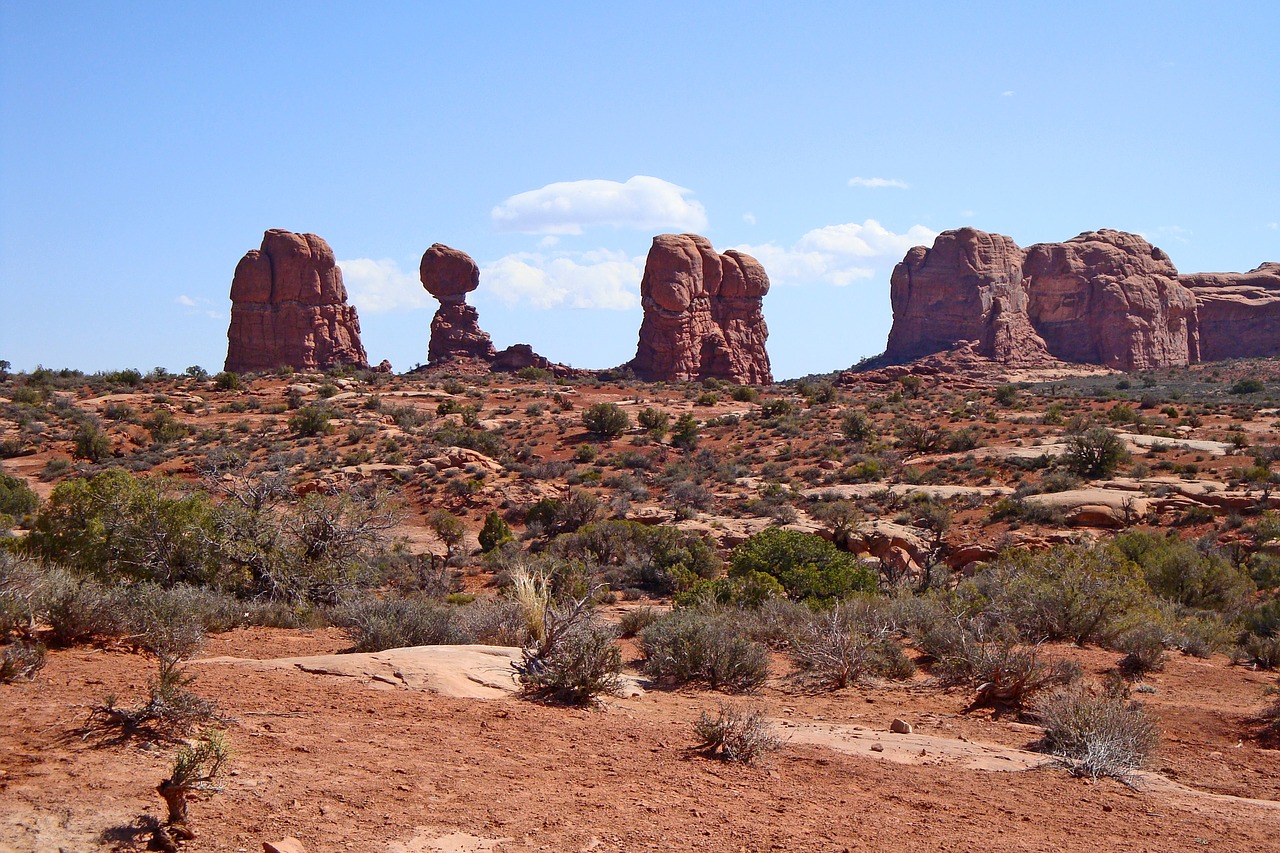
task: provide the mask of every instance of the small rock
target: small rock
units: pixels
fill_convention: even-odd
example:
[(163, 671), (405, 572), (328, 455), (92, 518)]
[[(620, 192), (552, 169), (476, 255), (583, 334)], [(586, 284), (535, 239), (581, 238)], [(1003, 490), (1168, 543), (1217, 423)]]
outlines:
[(890, 725), (890, 731), (899, 734), (909, 734), (913, 733), (913, 727), (905, 721), (899, 718), (895, 718)]
[(297, 839), (293, 837), (288, 837), (276, 842), (264, 842), (263, 847), (264, 853), (307, 853), (306, 849), (302, 843)]
[(871, 745), (870, 750), (874, 752), (883, 752), (885, 748), (883, 744), (879, 743), (875, 743)]

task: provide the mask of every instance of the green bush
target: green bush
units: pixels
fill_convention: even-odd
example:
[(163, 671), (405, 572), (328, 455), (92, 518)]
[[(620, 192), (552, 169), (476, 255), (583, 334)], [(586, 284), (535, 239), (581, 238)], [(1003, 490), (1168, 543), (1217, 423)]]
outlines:
[(88, 420), (82, 420), (73, 436), (74, 457), (97, 463), (111, 453), (111, 443), (108, 437), (95, 422)]
[(1237, 380), (1230, 389), (1230, 393), (1238, 395), (1244, 395), (1262, 392), (1265, 390), (1265, 384), (1259, 379), (1250, 377)]
[(1183, 607), (1224, 611), (1236, 611), (1255, 588), (1249, 577), (1222, 554), (1212, 549), (1202, 550), (1195, 545), (1172, 536), (1157, 536), (1143, 531), (1118, 535), (1114, 543), (1121, 553), (1141, 567), (1147, 584), (1154, 593)]
[(575, 705), (591, 704), (600, 696), (617, 692), (620, 685), (621, 653), (615, 641), (616, 635), (612, 628), (592, 617), (578, 621), (559, 635), (552, 645), (533, 654), (526, 653), (525, 661), (519, 669), (525, 693), (534, 698), (553, 700)]
[(488, 553), (506, 542), (515, 540), (512, 531), (508, 523), (495, 511), (488, 514), (485, 519), (484, 524), (479, 534), (478, 539), (482, 552)]
[(692, 413), (686, 412), (678, 417), (671, 434), (671, 445), (681, 450), (692, 450), (698, 445), (700, 431), (697, 419)]
[(668, 681), (681, 684), (693, 681), (704, 682), (713, 689), (733, 691), (750, 691), (761, 685), (768, 677), (768, 657), (765, 647), (746, 638), (740, 625), (730, 616), (710, 614), (695, 609), (679, 609), (664, 616), (640, 633), (641, 647), (645, 657), (644, 667), (646, 674), (658, 681)]
[(235, 372), (224, 371), (218, 373), (214, 378), (215, 385), (218, 390), (227, 391), (239, 390), (243, 387), (240, 378)]
[(289, 428), (300, 437), (310, 437), (329, 433), (332, 429), (330, 422), (333, 413), (325, 406), (306, 406), (298, 410), (288, 418)]
[(651, 407), (647, 407), (638, 413), (638, 424), (656, 438), (662, 438), (669, 431), (670, 417), (668, 413)]
[(1111, 476), (1128, 457), (1121, 440), (1114, 432), (1103, 427), (1095, 427), (1068, 437), (1065, 459), (1067, 465), (1075, 473), (1082, 477), (1096, 479)]
[(831, 543), (816, 535), (780, 528), (770, 528), (754, 535), (734, 548), (730, 558), (730, 577), (745, 576), (759, 571), (777, 579), (789, 597), (796, 600), (809, 599), (820, 600), (846, 597), (854, 593), (875, 591), (877, 583), (876, 575), (851, 555), (838, 549)]
[(35, 510), (39, 505), (39, 498), (27, 484), (26, 480), (0, 472), (0, 515), (8, 515), (16, 517), (20, 517)]
[(590, 433), (602, 438), (612, 438), (620, 435), (630, 428), (630, 416), (615, 403), (600, 402), (590, 405), (582, 414), (582, 423)]
[(841, 430), (846, 439), (853, 442), (865, 442), (873, 440), (876, 435), (875, 429), (871, 420), (864, 412), (857, 410), (848, 410), (841, 417)]
[(575, 532), (559, 536), (552, 545), (551, 553), (558, 558), (570, 560), (585, 560), (600, 569), (603, 579), (613, 587), (643, 586), (665, 595), (689, 588), (699, 579), (715, 578), (723, 565), (714, 548), (699, 534), (664, 525), (650, 526), (623, 520), (606, 520), (583, 526)]

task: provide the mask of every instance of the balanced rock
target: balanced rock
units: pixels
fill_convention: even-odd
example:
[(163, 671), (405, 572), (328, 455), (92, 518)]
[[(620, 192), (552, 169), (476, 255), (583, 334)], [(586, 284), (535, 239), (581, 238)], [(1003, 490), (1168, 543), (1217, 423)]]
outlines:
[(332, 250), (324, 240), (313, 234), (299, 234), (279, 229), (265, 231), (260, 249), (248, 251), (237, 265), (231, 288), (232, 307), (225, 369), (234, 372), (263, 372), (289, 366), (299, 370), (322, 370), (342, 365), (369, 366), (361, 341), (357, 309), (347, 304), (347, 293)]
[(1135, 234), (1106, 229), (1082, 234), (1066, 242), (1040, 244), (1027, 248), (1023, 271), (1029, 279), (1030, 321), (1053, 355), (1066, 361), (1099, 364), (1125, 371), (1183, 365), (1200, 360), (1195, 295), (1180, 283), (1176, 269), (1166, 253)]
[(1194, 294), (1198, 307), (1200, 358), (1206, 362), (1234, 358), (1267, 357), (1280, 356), (1280, 263), (1266, 263), (1247, 273), (1199, 273), (1180, 276), (1180, 282)]
[(769, 287), (767, 274), (755, 258), (736, 252), (717, 254), (706, 237), (690, 234), (665, 234), (654, 237), (640, 287), (644, 312), (636, 355), (628, 365), (638, 377), (647, 381), (684, 381), (714, 377), (752, 385), (773, 382), (766, 348), (767, 332), (760, 304)]
[(490, 360), (497, 354), (489, 336), (479, 328), (477, 310), (465, 302), (466, 294), (476, 289), (479, 283), (479, 269), (473, 259), (464, 252), (437, 243), (426, 249), (420, 264), (420, 279), (425, 289), (442, 303), (432, 320), (428, 356), (430, 363), (457, 357)]

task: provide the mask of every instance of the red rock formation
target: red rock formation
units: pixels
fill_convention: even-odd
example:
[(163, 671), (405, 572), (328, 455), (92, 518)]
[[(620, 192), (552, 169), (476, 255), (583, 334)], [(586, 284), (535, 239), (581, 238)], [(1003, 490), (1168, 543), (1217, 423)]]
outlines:
[[(760, 303), (769, 286), (764, 269), (755, 259), (737, 252), (718, 255), (706, 238), (691, 234), (666, 234), (655, 237), (647, 259), (640, 290), (644, 312), (636, 355), (628, 365), (637, 376), (648, 381), (684, 381), (712, 377), (753, 384), (770, 383), (772, 379), (765, 343), (767, 334)], [(722, 292), (727, 270), (728, 292)]]
[(1264, 357), (1280, 357), (1280, 263), (1266, 263), (1247, 273), (1199, 273), (1180, 276), (1180, 282), (1196, 296), (1199, 325), (1200, 356), (1205, 362), (1233, 358)]
[(263, 372), (286, 366), (301, 370), (321, 370), (341, 365), (369, 366), (360, 338), (360, 328), (356, 308), (347, 304), (347, 294), (330, 246), (318, 236), (274, 229), (266, 231), (260, 249), (248, 251), (236, 267), (231, 289), (232, 308), (225, 369), (234, 372)]
[(968, 228), (944, 232), (936, 238), (932, 248), (914, 247), (891, 273), (891, 297), (894, 319), (884, 359), (891, 362), (903, 362), (948, 349), (961, 341), (975, 341), (979, 355), (1010, 363), (1037, 362), (1047, 359), (1045, 345), (1027, 319), (1028, 294), (1022, 268), (1023, 252), (1011, 238)]
[(1107, 229), (1084, 233), (1064, 243), (1040, 244), (1027, 249), (1023, 267), (1029, 282), (1030, 301), (1028, 315), (1052, 354), (1067, 361), (1100, 364), (1127, 371), (1181, 365), (1199, 360), (1195, 296), (1179, 283), (1177, 270), (1165, 253), (1137, 235)]
[(932, 248), (914, 247), (895, 269), (890, 283), (894, 320), (885, 355), (871, 362), (871, 367), (904, 362), (954, 347), (959, 341), (969, 341), (979, 355), (1008, 364), (1037, 364), (1053, 358), (1129, 370), (1186, 364), (1200, 359), (1196, 298), (1181, 282), (1169, 257), (1137, 235), (1111, 230), (1084, 233), (1064, 243), (1045, 243), (1022, 250), (1008, 237), (968, 228), (940, 233)]
[(426, 249), (420, 264), (420, 279), (425, 289), (440, 301), (441, 305), (432, 320), (428, 356), (429, 364), (451, 358), (474, 358), (492, 360), (496, 354), (489, 335), (481, 330), (478, 324), (478, 311), (465, 303), (466, 294), (476, 289), (479, 283), (479, 270), (473, 259), (464, 252), (437, 243)]

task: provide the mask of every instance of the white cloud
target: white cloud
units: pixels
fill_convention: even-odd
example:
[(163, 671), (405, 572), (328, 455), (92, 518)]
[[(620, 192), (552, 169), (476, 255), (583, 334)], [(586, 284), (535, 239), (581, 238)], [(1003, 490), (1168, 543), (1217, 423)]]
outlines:
[(872, 218), (862, 223), (850, 223), (827, 226), (809, 231), (788, 248), (771, 243), (735, 247), (754, 256), (763, 264), (772, 282), (789, 285), (798, 285), (821, 282), (844, 287), (858, 280), (872, 278), (890, 268), (899, 261), (912, 246), (930, 245), (938, 233), (918, 224), (901, 234), (890, 231)]
[(906, 189), (910, 186), (905, 182), (897, 179), (890, 179), (875, 177), (870, 178), (858, 177), (854, 177), (848, 180), (848, 186), (853, 187), (876, 188), (893, 188)]
[(1000, 93), (1002, 97), (1011, 97), (1015, 95), (1015, 90), (1006, 90)]
[(747, 212), (742, 215), (743, 221), (750, 225), (755, 225), (757, 222), (757, 218), (753, 213)]
[(176, 303), (185, 307), (196, 308), (199, 303), (193, 298), (184, 294), (178, 296), (175, 300)]
[(399, 268), (395, 261), (360, 258), (338, 261), (350, 299), (360, 312), (371, 314), (435, 307), (435, 301), (425, 290), (415, 274), (405, 272)]
[(1269, 222), (1266, 227), (1270, 230), (1280, 230), (1280, 222)]
[(626, 310), (639, 306), (639, 285), (643, 272), (644, 258), (628, 258), (625, 253), (597, 250), (590, 252), (560, 253), (550, 256), (534, 253), (520, 253), (506, 256), (482, 268), (480, 289), (509, 305), (526, 304), (539, 309), (566, 307)]
[(553, 183), (540, 188), (512, 196), (492, 209), (491, 218), (499, 231), (539, 234), (581, 234), (587, 227), (608, 226), (651, 231), (665, 229), (700, 231), (707, 226), (706, 211), (700, 203), (690, 198), (692, 191), (654, 177), (635, 176), (624, 182), (601, 180), (585, 180)]

